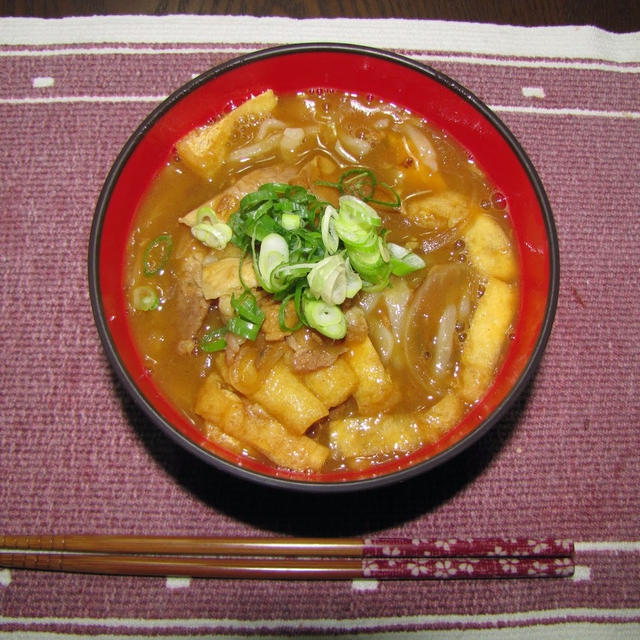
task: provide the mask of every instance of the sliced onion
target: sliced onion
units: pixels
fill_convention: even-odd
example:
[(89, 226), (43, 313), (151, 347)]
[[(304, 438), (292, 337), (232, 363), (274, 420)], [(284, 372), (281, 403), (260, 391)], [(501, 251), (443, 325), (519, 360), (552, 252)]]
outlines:
[(339, 134), (340, 141), (344, 149), (354, 157), (359, 160), (371, 151), (372, 147), (370, 143), (363, 139), (351, 135), (341, 131)]
[(433, 363), (434, 373), (439, 376), (448, 371), (450, 365), (453, 351), (457, 313), (455, 304), (448, 304), (445, 308), (440, 318), (435, 339)]
[(286, 125), (285, 123), (279, 120), (272, 118), (264, 120), (261, 124), (256, 137), (257, 140), (261, 140), (271, 133), (276, 130), (280, 130), (285, 129)]
[(433, 171), (438, 171), (438, 165), (437, 154), (432, 144), (420, 130), (409, 124), (405, 124), (403, 128), (406, 132), (409, 138), (416, 148), (419, 156), (424, 165)]
[(412, 294), (402, 327), (400, 344), (402, 348), (404, 362), (411, 372), (413, 381), (431, 395), (442, 383), (443, 375), (451, 375), (458, 350), (455, 332), (457, 311), (459, 300), (468, 278), (468, 269), (465, 265), (452, 263), (432, 267), (426, 279)]
[(335, 144), (334, 148), (337, 154), (341, 157), (349, 162), (353, 163), (357, 163), (357, 158), (352, 155), (345, 149), (340, 140), (338, 140)]
[(282, 137), (279, 144), (281, 156), (286, 160), (293, 160), (296, 153), (303, 141), (305, 136), (305, 130), (301, 128), (286, 128), (283, 133)]
[(411, 292), (405, 281), (401, 279), (395, 278), (392, 281), (392, 286), (384, 290), (381, 294), (384, 300), (387, 314), (395, 339), (400, 340), (405, 313), (407, 309)]
[(263, 156), (273, 152), (278, 145), (282, 136), (282, 132), (277, 132), (264, 139), (237, 149), (229, 153), (227, 159), (232, 162), (237, 162), (246, 161), (256, 157)]
[(395, 342), (392, 331), (381, 322), (377, 320), (377, 322), (370, 323), (370, 336), (375, 348), (384, 364), (388, 364), (391, 359), (394, 350)]
[(370, 314), (375, 308), (379, 301), (381, 296), (381, 292), (374, 292), (368, 293), (361, 293), (358, 301), (359, 307), (363, 310), (366, 315)]

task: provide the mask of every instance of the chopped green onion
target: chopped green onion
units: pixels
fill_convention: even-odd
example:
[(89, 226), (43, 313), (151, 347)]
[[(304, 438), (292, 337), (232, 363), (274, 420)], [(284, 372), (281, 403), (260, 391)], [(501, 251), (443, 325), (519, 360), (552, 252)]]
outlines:
[(344, 195), (339, 198), (339, 215), (354, 224), (358, 224), (372, 228), (381, 226), (381, 219), (377, 212), (369, 205), (365, 202), (351, 195)]
[(232, 235), (232, 228), (223, 223), (219, 223), (211, 224), (206, 222), (202, 222), (191, 227), (191, 233), (195, 238), (207, 246), (214, 249), (223, 249), (231, 239)]
[(327, 205), (321, 220), (321, 228), (322, 240), (325, 246), (327, 253), (332, 254), (336, 253), (338, 249), (340, 239), (335, 228), (335, 220), (338, 216), (338, 213), (334, 207), (330, 205)]
[(340, 239), (347, 247), (351, 246), (356, 247), (364, 247), (377, 244), (377, 234), (375, 229), (360, 226), (350, 223), (339, 217), (335, 221), (335, 228)]
[(377, 282), (370, 282), (363, 280), (362, 290), (367, 293), (372, 293), (379, 292), (387, 288), (390, 283), (388, 277), (385, 279), (383, 279)]
[(370, 198), (367, 199), (367, 203), (377, 204), (381, 206), (391, 207), (396, 208), (400, 206), (401, 202), (400, 196), (390, 186), (385, 183), (377, 183), (382, 187), (383, 187), (392, 195), (393, 199), (392, 201), (387, 201)]
[(287, 230), (291, 230), (300, 228), (301, 224), (301, 220), (299, 215), (291, 213), (283, 213), (281, 219), (281, 226)]
[(163, 269), (168, 259), (172, 249), (172, 237), (168, 234), (161, 234), (149, 242), (145, 248), (143, 255), (143, 272), (145, 276), (155, 275)]
[[(338, 209), (318, 199), (303, 187), (276, 183), (265, 184), (241, 199), (238, 210), (230, 216), (228, 223), (232, 233), (230, 242), (250, 253), (259, 285), (281, 303), (278, 314), (278, 321), (283, 331), (293, 331), (304, 324), (335, 340), (345, 336), (346, 320), (338, 306), (361, 290), (380, 290), (388, 286), (393, 257), (386, 241), (379, 213), (367, 203), (374, 203), (374, 191), (381, 185), (370, 170), (357, 168), (344, 172), (338, 185), (340, 193)], [(260, 311), (254, 298), (245, 287), (247, 295), (232, 299), (235, 315), (227, 325), (228, 330), (254, 340), (264, 318), (254, 315)], [(286, 306), (292, 300), (299, 322), (293, 327), (286, 325)], [(202, 224), (218, 224), (208, 211), (202, 211)], [(396, 195), (397, 202), (379, 203), (389, 207), (400, 203)]]
[(285, 239), (280, 235), (276, 233), (272, 233), (267, 236), (263, 240), (259, 251), (257, 264), (260, 278), (263, 288), (268, 292), (273, 293), (281, 288), (274, 277), (274, 272), (279, 266), (288, 262), (289, 258), (289, 248)]
[(226, 326), (215, 329), (204, 335), (200, 341), (200, 347), (203, 351), (212, 352), (222, 350), (227, 346), (224, 336), (228, 331), (245, 338), (255, 341), (264, 320), (264, 313), (258, 305), (255, 297), (249, 290), (245, 290), (240, 296), (231, 295), (231, 305), (237, 314), (228, 321)]
[(262, 185), (254, 192), (248, 194), (243, 197), (240, 203), (241, 210), (252, 208), (258, 203), (271, 199), (277, 199), (288, 193), (291, 189), (290, 185), (283, 183), (267, 183)]
[(339, 305), (346, 299), (348, 290), (352, 292), (351, 298), (359, 290), (361, 283), (359, 276), (355, 273), (343, 255), (339, 254), (334, 254), (315, 264), (307, 276), (310, 292), (315, 298), (320, 298), (330, 305)]
[(261, 325), (257, 323), (253, 323), (238, 316), (234, 316), (227, 322), (227, 330), (241, 337), (251, 340), (255, 340), (259, 332)]
[(339, 179), (339, 184), (343, 193), (356, 195), (361, 199), (368, 199), (373, 196), (373, 192), (377, 181), (372, 171), (364, 168), (354, 168), (344, 172)]
[(391, 274), (398, 276), (404, 276), (421, 269), (426, 266), (424, 261), (418, 255), (399, 245), (392, 243), (386, 243), (390, 254)]
[[(337, 189), (341, 195), (352, 195), (367, 203), (371, 203), (389, 207), (399, 207), (401, 202), (399, 195), (390, 186), (385, 183), (378, 182), (374, 174), (371, 170), (364, 168), (352, 168), (342, 173), (337, 183), (333, 183), (322, 181), (317, 181), (317, 184), (332, 187)], [(379, 200), (374, 198), (374, 194), (378, 186), (390, 194), (393, 199), (389, 201)]]
[(226, 341), (224, 337), (227, 331), (227, 327), (220, 327), (212, 330), (201, 337), (199, 344), (201, 350), (209, 353), (223, 350), (226, 346)]
[(338, 213), (334, 221), (334, 227), (337, 234), (347, 247), (352, 246), (361, 248), (365, 246), (377, 244), (378, 231), (381, 221), (376, 211), (364, 202), (351, 196), (342, 196), (339, 200), (339, 206)]
[(363, 282), (360, 276), (353, 268), (349, 259), (345, 259), (346, 285), (346, 298), (353, 298), (363, 286)]
[(220, 221), (211, 207), (207, 205), (199, 207), (196, 213), (196, 223), (199, 224), (204, 222), (212, 225), (220, 223)]
[(304, 325), (300, 319), (294, 326), (290, 327), (286, 324), (286, 309), (287, 305), (291, 300), (295, 300), (296, 294), (295, 292), (286, 296), (282, 301), (279, 308), (278, 314), (278, 318), (279, 326), (282, 331), (286, 331), (291, 332), (295, 331)]
[(346, 334), (346, 319), (340, 308), (336, 305), (328, 304), (322, 300), (317, 300), (307, 296), (302, 299), (303, 314), (308, 325), (322, 334), (332, 339), (338, 340), (344, 338)]
[(364, 280), (372, 284), (387, 283), (391, 268), (390, 263), (385, 261), (379, 251), (373, 252), (362, 252), (355, 250), (349, 252), (349, 259), (355, 270), (361, 277)]
[(232, 294), (230, 304), (238, 316), (252, 323), (261, 325), (265, 317), (264, 313), (258, 305), (255, 297), (251, 291), (247, 289), (238, 297)]
[(132, 293), (132, 301), (134, 309), (141, 311), (149, 311), (157, 308), (159, 303), (159, 299), (155, 289), (147, 285), (142, 285), (135, 288)]
[(308, 286), (305, 280), (300, 280), (296, 286), (294, 294), (294, 304), (297, 315), (299, 319), (303, 324), (307, 324), (304, 314), (302, 306), (302, 302), (304, 295), (308, 290)]
[(389, 262), (391, 257), (390, 250), (389, 252), (388, 244), (382, 236), (379, 239), (379, 251), (382, 258), (384, 262)]
[(265, 237), (272, 233), (277, 233), (281, 230), (281, 226), (271, 216), (264, 212), (258, 210), (255, 217), (247, 222), (247, 233), (252, 237), (261, 242), (263, 241)]

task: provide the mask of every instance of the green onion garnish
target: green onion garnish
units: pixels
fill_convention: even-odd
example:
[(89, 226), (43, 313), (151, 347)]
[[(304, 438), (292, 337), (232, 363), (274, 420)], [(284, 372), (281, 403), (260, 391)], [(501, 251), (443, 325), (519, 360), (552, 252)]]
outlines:
[(339, 238), (335, 228), (335, 221), (338, 216), (338, 213), (334, 207), (328, 204), (321, 219), (321, 232), (322, 240), (325, 246), (327, 254), (333, 254), (338, 250), (340, 238)]
[(342, 304), (347, 297), (353, 297), (362, 286), (361, 279), (351, 267), (348, 259), (343, 254), (334, 254), (315, 264), (308, 274), (307, 278), (310, 293), (316, 298), (320, 298), (328, 304), (337, 305)]
[(347, 247), (351, 246), (363, 250), (368, 246), (377, 245), (378, 239), (378, 231), (381, 221), (376, 211), (366, 203), (352, 196), (342, 196), (339, 200), (339, 210), (334, 222), (334, 228), (339, 238)]
[(199, 346), (201, 350), (209, 353), (223, 350), (226, 346), (226, 341), (224, 337), (227, 331), (227, 327), (220, 327), (212, 330), (202, 336), (199, 343)]
[(241, 337), (251, 340), (255, 340), (259, 332), (261, 326), (260, 324), (251, 322), (239, 316), (233, 316), (228, 322), (226, 328), (231, 332)]
[(261, 325), (265, 317), (264, 313), (258, 305), (255, 297), (250, 290), (246, 289), (239, 297), (232, 295), (230, 303), (232, 307), (238, 316), (252, 323)]
[[(372, 171), (363, 167), (350, 169), (342, 173), (337, 183), (318, 181), (317, 184), (335, 188), (338, 190), (341, 195), (351, 195), (356, 197), (366, 203), (371, 203), (394, 208), (399, 207), (401, 201), (399, 196), (388, 184), (379, 182)], [(387, 201), (374, 198), (376, 188), (380, 188), (389, 193), (392, 199)]]
[(142, 311), (149, 311), (157, 308), (159, 303), (159, 299), (155, 289), (147, 285), (142, 285), (135, 288), (132, 293), (132, 303), (135, 310)]
[(214, 249), (223, 249), (231, 239), (232, 235), (232, 231), (230, 227), (223, 223), (211, 224), (204, 222), (191, 226), (191, 233), (195, 238), (207, 246)]
[[(371, 170), (356, 169), (344, 173), (339, 184), (341, 193), (338, 209), (318, 199), (303, 187), (276, 183), (263, 184), (258, 190), (243, 197), (238, 208), (229, 219), (228, 225), (232, 231), (231, 242), (246, 252), (250, 252), (256, 276), (261, 287), (280, 301), (279, 322), (282, 331), (292, 331), (305, 324), (334, 339), (346, 332), (346, 322), (339, 305), (362, 289), (369, 291), (382, 289), (388, 285), (392, 267), (392, 256), (388, 248), (381, 219), (377, 212), (361, 198), (346, 192), (346, 188), (364, 194), (368, 201), (389, 206), (397, 204), (375, 201), (372, 196), (377, 183)], [(243, 313), (239, 302), (234, 317), (228, 324), (228, 330), (253, 340), (262, 321)], [(299, 322), (293, 328), (285, 325), (285, 305), (293, 299)], [(371, 188), (369, 193), (358, 179), (367, 179)], [(202, 213), (205, 224), (213, 219), (207, 214)]]
[(284, 229), (288, 230), (292, 230), (300, 228), (301, 224), (301, 220), (299, 215), (292, 213), (283, 213), (281, 219), (281, 224)]
[(324, 335), (332, 339), (338, 340), (344, 338), (346, 334), (346, 319), (340, 308), (336, 305), (327, 304), (325, 301), (315, 299), (311, 297), (303, 297), (302, 305), (304, 316), (309, 326)]
[(289, 247), (284, 237), (276, 233), (271, 233), (263, 239), (258, 253), (257, 262), (258, 270), (256, 274), (262, 286), (267, 292), (274, 293), (286, 289), (286, 282), (279, 281), (276, 276), (276, 269), (280, 266), (289, 263)]
[(252, 340), (256, 339), (265, 317), (263, 312), (258, 305), (255, 296), (246, 288), (245, 291), (237, 297), (233, 294), (230, 301), (236, 315), (228, 321), (226, 325), (212, 330), (202, 336), (199, 347), (206, 352), (214, 352), (222, 350), (226, 347), (225, 333), (231, 332), (242, 337)]
[(207, 205), (204, 205), (199, 208), (196, 213), (196, 224), (205, 223), (211, 224), (211, 225), (215, 224), (220, 223), (220, 221), (211, 207)]
[(386, 243), (390, 254), (391, 273), (397, 276), (404, 276), (425, 267), (425, 263), (421, 258), (404, 247), (393, 243)]
[(145, 276), (155, 275), (163, 269), (168, 259), (172, 249), (172, 237), (168, 234), (161, 234), (149, 242), (145, 248), (143, 255), (143, 272)]
[(232, 230), (230, 226), (220, 221), (211, 207), (207, 206), (201, 206), (196, 213), (196, 223), (191, 228), (191, 234), (198, 240), (207, 246), (214, 249), (223, 249), (231, 239), (232, 235)]
[(295, 331), (303, 326), (303, 322), (299, 319), (295, 325), (291, 327), (286, 324), (286, 318), (285, 316), (288, 303), (293, 300), (295, 301), (296, 294), (295, 292), (287, 295), (282, 301), (279, 308), (278, 315), (278, 320), (280, 329), (284, 332), (291, 332)]

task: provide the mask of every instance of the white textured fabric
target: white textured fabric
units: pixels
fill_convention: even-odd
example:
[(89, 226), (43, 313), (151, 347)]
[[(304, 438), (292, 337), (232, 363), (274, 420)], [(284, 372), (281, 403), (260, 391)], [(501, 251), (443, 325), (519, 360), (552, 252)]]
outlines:
[(560, 57), (574, 59), (595, 59), (619, 62), (640, 62), (640, 33), (614, 34), (592, 26), (520, 27), (489, 24), (397, 19), (315, 19), (299, 20), (275, 17), (182, 15), (160, 16), (115, 16), (74, 17), (52, 20), (28, 18), (0, 18), (0, 44), (27, 44), (40, 45), (125, 42), (138, 43), (205, 43), (214, 41), (221, 43), (250, 43), (341, 42), (388, 48), (418, 49), (513, 56)]

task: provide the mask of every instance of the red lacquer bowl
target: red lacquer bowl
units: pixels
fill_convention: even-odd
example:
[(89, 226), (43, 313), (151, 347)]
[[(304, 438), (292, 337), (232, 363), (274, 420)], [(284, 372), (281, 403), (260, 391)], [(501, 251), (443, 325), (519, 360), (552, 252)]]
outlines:
[[(559, 275), (558, 244), (552, 215), (542, 184), (524, 150), (504, 124), (474, 95), (451, 79), (426, 66), (390, 52), (351, 45), (333, 44), (306, 44), (272, 48), (240, 57), (214, 68), (181, 87), (150, 114), (128, 140), (109, 173), (98, 201), (90, 239), (89, 260), (90, 296), (98, 331), (112, 366), (132, 398), (153, 423), (183, 447), (221, 470), (262, 484), (311, 491), (343, 491), (377, 486), (402, 480), (435, 467), (466, 449), (500, 420), (532, 376), (550, 334), (557, 301)], [(496, 188), (507, 198), (520, 261), (520, 301), (514, 334), (501, 370), (487, 393), (442, 441), (366, 471), (350, 471), (311, 475), (278, 470), (231, 453), (208, 442), (160, 391), (146, 372), (128, 327), (123, 283), (127, 240), (138, 204), (154, 176), (167, 161), (177, 140), (191, 129), (270, 87), (278, 94), (319, 87), (373, 95), (406, 108), (446, 132), (470, 152)]]

